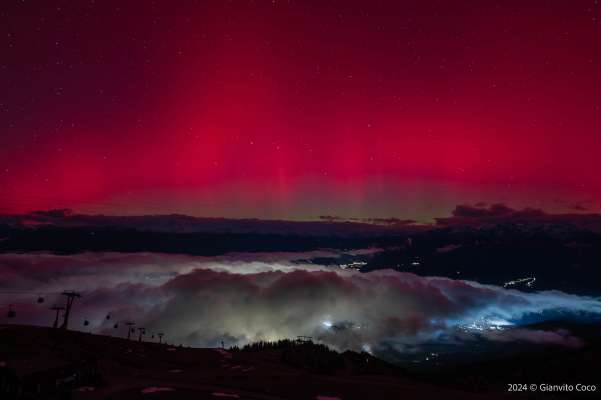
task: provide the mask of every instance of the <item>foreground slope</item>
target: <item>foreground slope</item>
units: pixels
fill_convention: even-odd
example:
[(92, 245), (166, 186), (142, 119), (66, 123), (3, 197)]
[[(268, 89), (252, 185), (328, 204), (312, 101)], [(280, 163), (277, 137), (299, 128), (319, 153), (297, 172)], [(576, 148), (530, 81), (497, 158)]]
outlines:
[(456, 399), (491, 398), (490, 394), (479, 394), (422, 383), (410, 378), (401, 370), (366, 354), (350, 353), (329, 355), (326, 362), (322, 362), (319, 346), (308, 344), (290, 353), (283, 349), (271, 348), (243, 351), (231, 351), (220, 349), (186, 348), (154, 343), (147, 343), (84, 333), (23, 326), (1, 326), (0, 331), (0, 376), (3, 398), (58, 399), (224, 399), (365, 399), (436, 398)]

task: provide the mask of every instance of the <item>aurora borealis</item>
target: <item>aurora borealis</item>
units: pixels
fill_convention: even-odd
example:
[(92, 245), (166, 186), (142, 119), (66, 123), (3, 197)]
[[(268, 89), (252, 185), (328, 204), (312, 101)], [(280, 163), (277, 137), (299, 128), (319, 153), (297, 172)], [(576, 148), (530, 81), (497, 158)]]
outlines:
[(0, 18), (0, 92), (0, 212), (9, 213), (64, 207), (87, 213), (124, 214), (173, 213), (206, 216), (308, 219), (323, 215), (411, 218), (421, 220), (447, 215), (457, 204), (504, 203), (514, 207), (534, 207), (553, 212), (600, 210), (601, 90), (601, 6), (598, 1), (467, 2), (253, 1), (110, 2), (10, 2), (2, 4)]

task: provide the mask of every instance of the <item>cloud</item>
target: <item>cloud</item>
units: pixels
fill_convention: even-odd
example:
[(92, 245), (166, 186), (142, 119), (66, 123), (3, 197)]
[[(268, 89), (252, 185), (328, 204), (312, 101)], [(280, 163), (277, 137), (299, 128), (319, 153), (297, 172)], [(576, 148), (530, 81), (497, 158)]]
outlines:
[(479, 227), (484, 225), (491, 226), (507, 223), (521, 224), (525, 226), (538, 227), (550, 224), (554, 224), (573, 227), (577, 227), (599, 233), (601, 233), (601, 215), (592, 213), (583, 213), (551, 214), (539, 209), (531, 208), (525, 208), (520, 210), (512, 208), (502, 203), (493, 204), (488, 206), (483, 203), (478, 203), (474, 206), (468, 205), (457, 205), (453, 211), (451, 217), (435, 218), (436, 223), (435, 227), (464, 226)]
[(458, 205), (452, 213), (453, 217), (474, 217), (478, 218), (496, 216), (507, 215), (512, 213), (516, 211), (512, 209), (503, 204), (493, 204), (488, 208), (481, 206)]
[(568, 347), (580, 347), (584, 345), (584, 342), (580, 339), (571, 335), (568, 331), (563, 330), (547, 331), (517, 328), (511, 330), (487, 332), (486, 337), (491, 340), (505, 342), (515, 342), (513, 341), (545, 344), (560, 345)]
[(464, 247), (460, 244), (450, 244), (448, 245), (442, 246), (436, 249), (436, 252), (440, 254), (445, 253), (447, 253), (458, 249), (462, 247)]
[(588, 313), (601, 315), (601, 300), (557, 292), (526, 293), (470, 282), (434, 277), (424, 277), (388, 270), (364, 273), (300, 262), (313, 254), (300, 253), (232, 254), (219, 257), (197, 257), (173, 255), (143, 254), (90, 253), (72, 256), (12, 254), (0, 255), (1, 290), (21, 290), (29, 292), (11, 299), (17, 306), (20, 323), (51, 324), (53, 317), (48, 308), (52, 303), (62, 301), (59, 295), (46, 295), (48, 301), (41, 306), (34, 304), (38, 293), (56, 293), (66, 289), (80, 290), (84, 295), (75, 305), (71, 326), (83, 329), (83, 319), (89, 320), (91, 329), (97, 332), (125, 334), (112, 328), (115, 321), (133, 320), (151, 332), (165, 332), (169, 341), (196, 346), (216, 346), (222, 341), (229, 345), (307, 335), (340, 350), (349, 349), (378, 348), (385, 343), (392, 343), (400, 349), (434, 341), (463, 342), (479, 336), (498, 341), (523, 341), (575, 345), (577, 340), (565, 335), (535, 331), (520, 327), (521, 321), (532, 314), (545, 315), (556, 313)]
[(336, 216), (328, 215), (323, 215), (318, 217), (320, 221), (333, 222), (342, 222), (363, 224), (382, 225), (395, 226), (399, 227), (405, 225), (412, 225), (417, 224), (417, 221), (412, 219), (401, 219), (392, 217), (386, 218), (348, 218)]
[(493, 204), (487, 207), (481, 203), (475, 206), (465, 205), (457, 205), (452, 213), (452, 217), (438, 219), (442, 221), (465, 218), (468, 219), (496, 219), (500, 218), (521, 219), (525, 219), (538, 218), (548, 216), (544, 211), (531, 208), (526, 208), (521, 210), (517, 210), (509, 207), (504, 204), (500, 203)]

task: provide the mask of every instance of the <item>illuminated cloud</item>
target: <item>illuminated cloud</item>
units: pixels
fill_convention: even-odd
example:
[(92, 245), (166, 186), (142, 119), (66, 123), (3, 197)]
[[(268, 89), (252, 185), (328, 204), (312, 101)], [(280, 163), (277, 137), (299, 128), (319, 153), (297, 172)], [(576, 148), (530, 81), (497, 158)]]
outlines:
[[(333, 257), (337, 254), (324, 251), (307, 253), (232, 254), (220, 257), (199, 257), (147, 254), (90, 253), (73, 256), (8, 254), (0, 256), (2, 289), (25, 290), (30, 294), (18, 296), (19, 322), (48, 325), (53, 317), (46, 307), (33, 306), (33, 294), (72, 289), (81, 290), (85, 295), (76, 305), (72, 322), (74, 329), (83, 328), (82, 321), (88, 318), (92, 331), (114, 333), (113, 324), (117, 321), (134, 320), (150, 332), (164, 331), (172, 342), (196, 346), (216, 346), (223, 341), (229, 345), (307, 335), (338, 349), (376, 349), (384, 343), (393, 344), (398, 350), (434, 341), (456, 343), (482, 337), (497, 341), (526, 341), (574, 346), (581, 342), (565, 333), (543, 332), (518, 327), (525, 318), (533, 315), (574, 314), (587, 313), (601, 315), (601, 300), (555, 292), (524, 293), (476, 283), (383, 270), (364, 273), (311, 264), (299, 260), (328, 255)], [(48, 295), (48, 303), (58, 300), (57, 296)]]

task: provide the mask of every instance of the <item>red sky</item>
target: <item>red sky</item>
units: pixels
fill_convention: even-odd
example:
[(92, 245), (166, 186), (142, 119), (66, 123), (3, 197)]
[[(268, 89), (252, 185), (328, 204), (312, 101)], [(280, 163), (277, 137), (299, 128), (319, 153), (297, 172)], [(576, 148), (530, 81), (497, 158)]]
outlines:
[(476, 1), (454, 2), (281, 1), (149, 2), (2, 2), (0, 15), (0, 213), (63, 207), (82, 212), (118, 214), (171, 213), (212, 216), (304, 219), (326, 214), (348, 217), (395, 217), (423, 219), (446, 214), (458, 203), (502, 202), (514, 207), (536, 207), (551, 211), (573, 211), (574, 207), (597, 211), (601, 210), (601, 3), (593, 1)]

